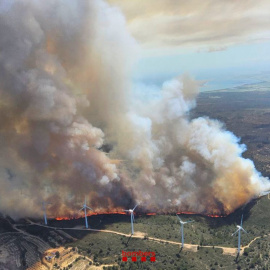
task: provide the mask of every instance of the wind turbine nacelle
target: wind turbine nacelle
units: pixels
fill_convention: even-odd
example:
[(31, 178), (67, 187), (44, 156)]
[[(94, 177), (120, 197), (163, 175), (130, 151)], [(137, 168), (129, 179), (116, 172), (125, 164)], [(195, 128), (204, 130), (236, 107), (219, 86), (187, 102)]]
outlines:
[(241, 229), (243, 228), (239, 225), (237, 225), (238, 230), (239, 229)]

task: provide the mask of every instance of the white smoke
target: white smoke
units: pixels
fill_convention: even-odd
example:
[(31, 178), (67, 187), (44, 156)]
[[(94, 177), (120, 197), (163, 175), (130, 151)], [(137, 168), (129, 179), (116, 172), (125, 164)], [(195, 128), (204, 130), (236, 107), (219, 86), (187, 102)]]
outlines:
[(198, 212), (206, 214), (226, 214), (230, 213), (254, 197), (258, 196), (263, 190), (269, 189), (269, 180), (261, 176), (256, 170), (252, 161), (241, 156), (246, 149), (245, 145), (239, 144), (239, 139), (225, 129), (219, 121), (203, 117), (191, 120), (189, 118), (189, 112), (196, 106), (197, 85), (186, 76), (181, 79), (175, 79), (163, 84), (160, 99), (155, 99), (151, 104), (147, 103), (144, 110), (140, 110), (140, 116), (130, 117), (131, 131), (126, 137), (129, 142), (135, 142), (134, 144), (129, 143), (129, 147), (125, 148), (126, 152), (122, 152), (128, 160), (132, 160), (135, 167), (139, 168), (140, 175), (134, 184), (138, 193), (138, 199), (145, 208), (153, 211), (166, 212), (185, 211)]

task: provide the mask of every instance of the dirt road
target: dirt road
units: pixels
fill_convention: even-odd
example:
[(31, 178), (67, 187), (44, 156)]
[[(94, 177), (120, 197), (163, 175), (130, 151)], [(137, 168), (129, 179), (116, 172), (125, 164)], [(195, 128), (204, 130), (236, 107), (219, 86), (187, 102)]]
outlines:
[[(181, 248), (181, 242), (172, 241), (158, 238), (150, 237), (146, 236), (146, 234), (141, 232), (135, 232), (135, 235), (127, 234), (110, 230), (104, 230), (94, 229), (88, 228), (90, 229), (80, 228), (60, 228), (42, 225), (37, 223), (31, 222), (32, 225), (35, 225), (49, 228), (57, 230), (79, 230), (86, 231), (84, 230), (99, 232), (117, 234), (115, 235), (119, 235), (130, 238), (128, 237), (143, 239), (145, 238), (151, 241), (156, 241), (162, 243), (167, 243), (175, 245), (177, 245)], [(219, 248), (223, 250), (223, 254), (227, 255), (236, 256), (237, 254), (237, 248), (226, 247), (222, 246), (214, 246), (214, 248)], [(185, 243), (184, 246), (185, 249), (188, 249), (194, 252), (198, 251), (197, 250), (198, 245)], [(241, 248), (241, 254), (243, 253), (244, 249), (250, 247), (250, 245), (260, 237), (256, 237), (247, 245)], [(201, 246), (199, 247), (206, 248), (213, 248), (213, 246)]]

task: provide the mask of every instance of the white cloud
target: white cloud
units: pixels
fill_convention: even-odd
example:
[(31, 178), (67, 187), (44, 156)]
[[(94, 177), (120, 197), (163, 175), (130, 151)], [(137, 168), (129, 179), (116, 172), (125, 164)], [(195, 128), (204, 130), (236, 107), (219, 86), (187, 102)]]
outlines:
[(124, 13), (127, 19), (129, 29), (136, 39), (144, 45), (146, 49), (159, 49), (186, 48), (202, 49), (212, 51), (212, 48), (222, 48), (237, 44), (261, 40), (270, 37), (270, 18), (269, 14), (270, 6), (270, 2), (266, 0), (253, 1), (229, 0), (224, 1), (208, 0), (203, 1), (197, 0), (137, 0), (131, 1), (113, 0), (109, 0), (110, 3), (120, 7)]

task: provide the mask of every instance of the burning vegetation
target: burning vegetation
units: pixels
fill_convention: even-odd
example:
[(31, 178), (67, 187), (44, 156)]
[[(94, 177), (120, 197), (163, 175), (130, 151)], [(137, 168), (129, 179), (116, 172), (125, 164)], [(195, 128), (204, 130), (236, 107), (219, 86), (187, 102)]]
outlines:
[[(74, 216), (85, 195), (96, 212), (105, 213), (140, 203), (140, 211), (154, 213), (191, 212), (219, 216), (228, 214), (269, 188), (269, 181), (256, 170), (252, 161), (241, 157), (246, 148), (233, 134), (225, 129), (222, 123), (205, 117), (190, 120), (188, 112), (195, 107), (198, 90), (197, 83), (188, 77), (176, 78), (163, 84), (158, 98), (147, 101), (133, 97), (131, 90), (130, 71), (139, 46), (127, 31), (124, 18), (120, 11), (101, 0), (89, 1), (67, 1), (61, 6), (58, 1), (21, 1), (17, 0), (8, 5), (5, 11), (1, 10), (0, 23), (1, 36), (0, 45), (0, 143), (1, 147), (0, 168), (0, 211), (13, 217), (42, 216), (41, 200), (49, 201), (48, 211), (50, 216)], [(102, 147), (105, 143), (110, 146), (109, 156)]]

